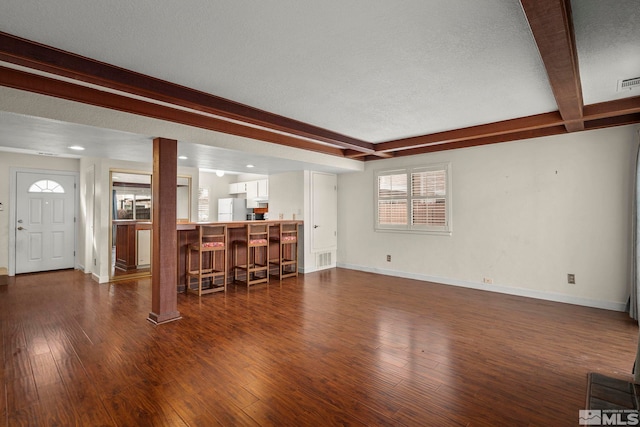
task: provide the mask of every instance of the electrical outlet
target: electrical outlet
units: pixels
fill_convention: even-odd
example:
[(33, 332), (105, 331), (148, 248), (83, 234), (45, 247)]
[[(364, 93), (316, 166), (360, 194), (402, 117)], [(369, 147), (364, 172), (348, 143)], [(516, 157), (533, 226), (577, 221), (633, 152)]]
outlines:
[(486, 284), (493, 284), (493, 280), (494, 279), (490, 278), (485, 277), (484, 279), (483, 277), (483, 283)]
[(577, 283), (575, 281), (575, 274), (568, 274), (568, 282), (569, 284), (573, 284)]
[(391, 255), (387, 255), (386, 260), (388, 261), (386, 262), (391, 262)]

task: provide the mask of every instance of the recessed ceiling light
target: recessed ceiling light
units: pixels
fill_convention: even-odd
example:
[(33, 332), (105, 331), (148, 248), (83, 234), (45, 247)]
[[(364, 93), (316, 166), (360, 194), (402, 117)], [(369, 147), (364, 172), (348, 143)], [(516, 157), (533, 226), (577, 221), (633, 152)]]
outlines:
[(80, 151), (85, 150), (85, 148), (81, 146), (77, 145), (72, 145), (74, 146), (70, 146), (67, 148), (74, 150)]
[(215, 172), (216, 176), (220, 177), (224, 176), (224, 173), (226, 173), (222, 170), (218, 170)]
[(249, 164), (245, 166), (248, 168), (252, 168), (255, 166), (251, 164)]
[(178, 156), (178, 159), (183, 160), (189, 159), (187, 158), (189, 157), (185, 156), (181, 155), (183, 156)]

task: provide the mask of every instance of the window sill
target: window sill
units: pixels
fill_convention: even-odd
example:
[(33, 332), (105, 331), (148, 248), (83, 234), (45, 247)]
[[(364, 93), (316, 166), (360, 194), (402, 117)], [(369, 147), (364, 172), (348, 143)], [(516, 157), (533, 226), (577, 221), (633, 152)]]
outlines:
[(397, 228), (399, 229), (381, 228), (374, 228), (374, 232), (391, 233), (414, 234), (434, 235), (441, 236), (452, 236), (452, 230), (440, 231), (425, 230), (413, 229), (403, 229)]

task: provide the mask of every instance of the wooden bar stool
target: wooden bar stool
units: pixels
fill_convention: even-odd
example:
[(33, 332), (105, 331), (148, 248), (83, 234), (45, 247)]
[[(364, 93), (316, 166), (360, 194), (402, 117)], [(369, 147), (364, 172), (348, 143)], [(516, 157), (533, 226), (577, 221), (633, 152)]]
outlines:
[(294, 222), (281, 222), (277, 227), (279, 233), (270, 235), (270, 241), (276, 243), (278, 247), (278, 257), (270, 260), (271, 265), (277, 266), (278, 270), (277, 277), (281, 280), (285, 278), (298, 276), (298, 259), (297, 255), (298, 247), (298, 224)]
[[(233, 269), (234, 271), (234, 281), (244, 283), (249, 287), (255, 284), (269, 282), (268, 264), (269, 260), (268, 250), (269, 240), (269, 228), (268, 224), (250, 223), (246, 225), (246, 238), (242, 240), (233, 241), (234, 251)], [(241, 248), (246, 251), (245, 262), (241, 264), (238, 252)], [(238, 278), (238, 270), (245, 271), (245, 280), (243, 281)]]
[[(185, 292), (197, 293), (200, 296), (204, 294), (221, 291), (226, 292), (227, 278), (227, 229), (226, 225), (199, 225), (199, 241), (189, 245), (187, 250), (186, 285)], [(197, 279), (198, 289), (191, 289), (191, 279)], [(194, 267), (192, 260), (193, 253), (197, 255), (197, 266)], [(209, 286), (203, 289), (203, 279), (209, 279)], [(222, 282), (216, 283), (216, 278), (222, 278)]]

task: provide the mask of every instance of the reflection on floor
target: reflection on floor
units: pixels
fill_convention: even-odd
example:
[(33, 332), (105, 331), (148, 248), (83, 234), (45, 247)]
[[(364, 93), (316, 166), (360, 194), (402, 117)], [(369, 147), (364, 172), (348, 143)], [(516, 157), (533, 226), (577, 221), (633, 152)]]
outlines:
[(342, 269), (331, 269), (254, 286), (230, 285), (227, 291), (207, 295), (177, 294), (177, 308), (183, 319), (157, 327), (146, 320), (152, 305), (152, 281), (148, 278), (98, 284), (79, 270), (17, 276), (15, 283), (0, 287), (0, 345), (4, 359), (0, 389), (0, 426), (39, 425), (257, 426), (262, 425), (305, 426), (345, 425), (360, 426), (578, 426), (579, 411), (586, 409), (587, 372), (597, 372), (612, 376), (630, 372), (635, 354), (639, 326), (625, 313), (609, 311)]
[(130, 268), (126, 270), (116, 267), (116, 249), (113, 245), (112, 250), (110, 276), (110, 277), (114, 279), (119, 279), (127, 277), (136, 276), (143, 276), (151, 273), (150, 265), (138, 266), (138, 268)]

